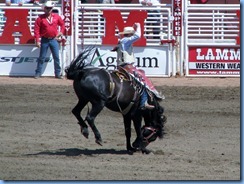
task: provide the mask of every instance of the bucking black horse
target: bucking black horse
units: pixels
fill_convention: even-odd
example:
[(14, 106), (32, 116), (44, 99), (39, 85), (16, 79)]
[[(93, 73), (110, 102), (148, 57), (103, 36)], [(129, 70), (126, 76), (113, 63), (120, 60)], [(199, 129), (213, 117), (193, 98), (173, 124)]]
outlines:
[[(94, 133), (96, 142), (100, 145), (102, 145), (102, 138), (94, 122), (96, 117), (102, 110), (105, 107), (113, 111), (120, 112), (123, 117), (126, 139), (126, 147), (129, 154), (133, 154), (136, 150), (140, 150), (144, 153), (150, 153), (146, 146), (157, 138), (163, 138), (164, 133), (164, 125), (166, 121), (166, 116), (163, 115), (164, 109), (154, 97), (152, 93), (148, 101), (156, 107), (152, 110), (141, 110), (139, 107), (140, 96), (145, 87), (126, 72), (124, 69), (111, 71), (92, 66), (92, 61), (88, 60), (94, 48), (87, 48), (82, 51), (71, 63), (65, 70), (67, 79), (73, 80), (73, 86), (76, 94), (79, 99), (77, 105), (73, 108), (72, 112), (77, 119), (81, 129), (81, 132), (87, 139), (89, 134), (87, 122)], [(84, 120), (80, 115), (82, 110), (90, 101), (91, 107)], [(132, 120), (136, 133), (136, 139), (131, 146), (131, 124)], [(143, 119), (146, 125), (142, 126), (142, 121)]]

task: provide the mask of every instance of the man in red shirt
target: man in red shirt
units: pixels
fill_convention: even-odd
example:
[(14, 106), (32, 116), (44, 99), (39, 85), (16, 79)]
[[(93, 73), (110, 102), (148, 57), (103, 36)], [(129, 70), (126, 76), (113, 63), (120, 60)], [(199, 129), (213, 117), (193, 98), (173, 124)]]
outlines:
[(61, 17), (57, 14), (53, 13), (52, 12), (54, 5), (55, 4), (51, 1), (47, 1), (44, 5), (43, 10), (44, 8), (44, 14), (41, 15), (36, 19), (34, 27), (34, 35), (37, 47), (40, 48), (40, 52), (37, 64), (37, 67), (35, 71), (35, 77), (36, 79), (40, 77), (43, 72), (42, 69), (45, 61), (48, 48), (50, 48), (53, 57), (54, 63), (55, 77), (59, 79), (63, 78), (60, 76), (61, 70), (59, 54), (59, 40), (62, 39), (63, 34), (65, 29), (64, 22)]

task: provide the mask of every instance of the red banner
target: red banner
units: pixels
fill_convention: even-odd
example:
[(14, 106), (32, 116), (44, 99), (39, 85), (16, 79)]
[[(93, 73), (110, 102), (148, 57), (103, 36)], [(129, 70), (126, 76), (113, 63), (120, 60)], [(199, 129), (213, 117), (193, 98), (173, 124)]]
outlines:
[[(17, 32), (20, 34), (20, 38), (19, 44), (32, 44), (36, 42), (34, 42), (34, 38), (31, 34), (29, 26), (26, 18), (28, 15), (29, 10), (27, 9), (5, 9), (5, 13), (6, 21), (5, 26), (3, 30), (2, 34), (0, 37), (0, 44), (12, 44), (16, 41), (14, 41), (14, 37), (12, 35)], [(18, 22), (18, 24), (15, 23)]]
[(174, 0), (173, 3), (174, 3), (173, 6), (173, 14), (174, 18), (173, 25), (173, 35), (176, 36), (181, 36), (182, 34), (182, 0)]
[(72, 14), (73, 16), (72, 9), (72, 0), (62, 0), (63, 16), (64, 16), (65, 32), (65, 36), (70, 36), (72, 33)]
[(189, 62), (188, 67), (190, 76), (191, 75), (240, 75), (240, 48), (224, 47), (190, 47), (189, 50)]
[(143, 10), (134, 10), (130, 11), (130, 12), (126, 20), (127, 21), (124, 21), (120, 10), (104, 10), (103, 12), (103, 16), (106, 20), (105, 29), (105, 34), (103, 38), (102, 39), (102, 44), (105, 45), (117, 45), (118, 41), (118, 37), (115, 34), (115, 28), (118, 27), (120, 33), (121, 32), (122, 32), (124, 27), (129, 26), (133, 26), (134, 23), (137, 22), (141, 24), (141, 28), (142, 34), (141, 38), (133, 45), (138, 46), (146, 46), (146, 39), (144, 36), (144, 23), (147, 17), (147, 12)]

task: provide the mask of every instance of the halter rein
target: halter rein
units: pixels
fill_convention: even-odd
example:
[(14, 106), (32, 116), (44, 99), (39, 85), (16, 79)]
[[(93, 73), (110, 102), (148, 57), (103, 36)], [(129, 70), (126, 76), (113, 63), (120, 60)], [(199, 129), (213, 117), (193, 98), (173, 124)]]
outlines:
[(143, 141), (147, 143), (147, 145), (151, 142), (147, 141), (157, 132), (157, 129), (155, 128), (143, 126), (145, 127), (142, 128), (152, 131), (151, 134), (146, 137), (143, 137)]

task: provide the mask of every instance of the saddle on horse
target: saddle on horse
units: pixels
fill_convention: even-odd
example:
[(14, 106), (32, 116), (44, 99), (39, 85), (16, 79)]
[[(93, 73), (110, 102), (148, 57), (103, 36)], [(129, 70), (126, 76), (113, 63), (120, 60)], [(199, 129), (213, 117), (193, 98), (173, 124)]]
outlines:
[(121, 67), (118, 67), (118, 70), (124, 69), (125, 70), (140, 82), (143, 84), (141, 85), (145, 85), (145, 86), (149, 91), (153, 93), (156, 98), (156, 99), (160, 101), (160, 100), (164, 99), (164, 96), (161, 96), (152, 83), (151, 80), (149, 80), (146, 76), (144, 71), (140, 69), (138, 69), (134, 66), (131, 64), (125, 63), (119, 66)]

